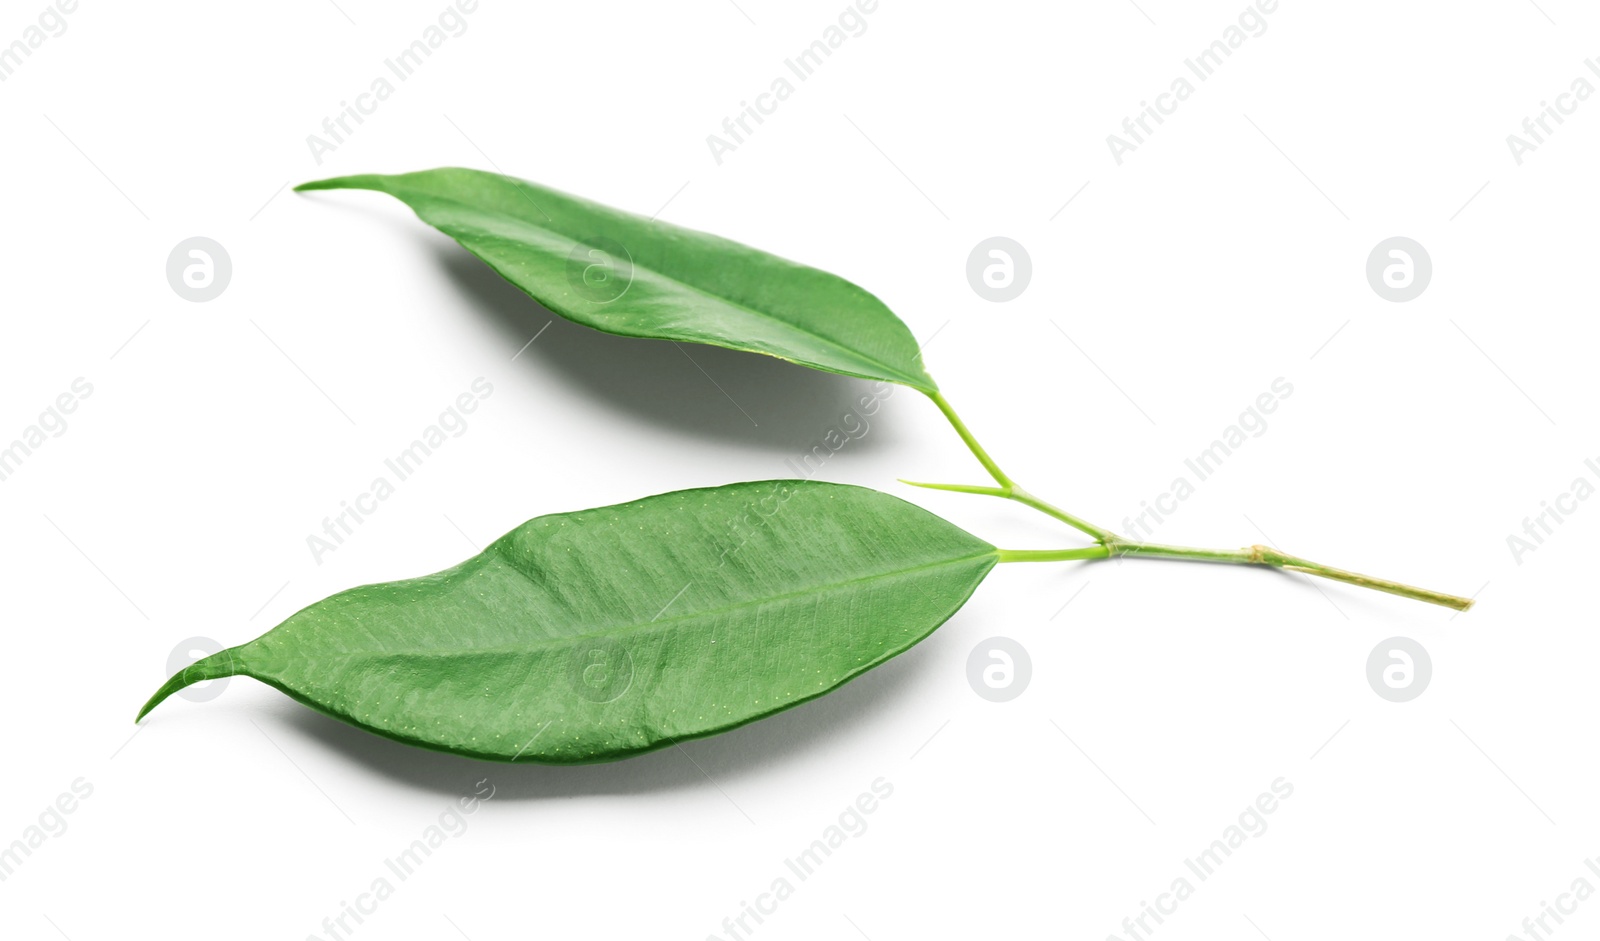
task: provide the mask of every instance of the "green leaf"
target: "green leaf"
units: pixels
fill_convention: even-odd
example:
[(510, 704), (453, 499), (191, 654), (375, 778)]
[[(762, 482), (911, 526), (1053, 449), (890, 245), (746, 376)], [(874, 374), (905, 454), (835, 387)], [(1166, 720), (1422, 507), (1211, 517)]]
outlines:
[(907, 327), (877, 297), (841, 278), (719, 237), (634, 215), (511, 177), (467, 169), (443, 168), (400, 175), (357, 175), (301, 184), (296, 191), (354, 188), (385, 192), (408, 204), (422, 220), (448, 234), (509, 281), (560, 316), (602, 331), (627, 336), (702, 343), (769, 355), (824, 371), (903, 384), (931, 394), (938, 388), (921, 366), (919, 346)]
[(191, 683), (232, 675), (251, 676), (326, 714), (403, 742), (479, 758), (565, 763), (613, 760), (730, 729), (820, 695), (915, 645), (958, 610), (1000, 557), (996, 548), (912, 504), (868, 488), (788, 479), (668, 493), (610, 507), (540, 517), (526, 522), (468, 561), (434, 575), (348, 590), (305, 608), (256, 640), (203, 659), (170, 678), (139, 714)]

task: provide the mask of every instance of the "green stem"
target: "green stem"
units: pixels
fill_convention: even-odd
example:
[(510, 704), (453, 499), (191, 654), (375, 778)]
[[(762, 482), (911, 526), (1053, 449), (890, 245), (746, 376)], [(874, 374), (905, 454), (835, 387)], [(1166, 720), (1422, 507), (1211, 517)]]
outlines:
[(1004, 488), (1014, 488), (1015, 484), (997, 465), (977, 441), (941, 393), (936, 391), (926, 393), (940, 410), (970, 450), (990, 475)]
[(1218, 550), (1133, 542), (1123, 542), (1106, 547), (1116, 556), (1140, 556), (1261, 565), (1326, 578), (1443, 606), (1459, 611), (1468, 610), (1475, 603), (1472, 599), (1429, 590), (1386, 579), (1356, 573), (1315, 562), (1261, 545), (1235, 550)]
[(996, 496), (1021, 503), (1063, 522), (1103, 543), (1119, 540), (1116, 534), (1067, 512), (1032, 495), (1013, 481), (985, 451), (940, 392), (927, 393), (944, 415), (973, 454), (1000, 486), (993, 488), (954, 484), (931, 484), (902, 481), (914, 486)]
[(1019, 487), (1014, 487), (1008, 495), (1009, 499), (1035, 509), (1063, 522), (1089, 535), (1102, 543), (1113, 543), (1123, 541), (1115, 533), (1081, 519), (1036, 497)]
[(1000, 562), (1064, 561), (1139, 556), (1267, 566), (1322, 577), (1464, 611), (1473, 605), (1472, 599), (1446, 594), (1327, 566), (1260, 545), (1234, 550), (1207, 549), (1138, 542), (1102, 528), (1041, 500), (1024, 490), (999, 468), (939, 392), (927, 393), (999, 487), (901, 481), (915, 487), (993, 496), (1021, 503), (1056, 519), (1096, 539), (1096, 545), (1083, 548), (1052, 550), (997, 550)]
[(1080, 548), (1055, 550), (1014, 550), (998, 549), (999, 561), (1003, 563), (1012, 562), (1041, 562), (1101, 559), (1110, 557), (1115, 550), (1105, 544)]

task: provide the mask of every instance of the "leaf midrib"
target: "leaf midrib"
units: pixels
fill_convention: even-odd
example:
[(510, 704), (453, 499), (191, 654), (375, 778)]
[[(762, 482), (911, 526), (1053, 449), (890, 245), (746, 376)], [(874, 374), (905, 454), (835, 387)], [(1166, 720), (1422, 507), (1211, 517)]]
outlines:
[[(430, 657), (436, 659), (509, 653), (525, 653), (537, 648), (558, 646), (592, 638), (624, 636), (670, 626), (687, 620), (714, 616), (742, 608), (782, 601), (828, 591), (864, 582), (912, 574), (923, 571), (974, 561), (985, 556), (998, 556), (997, 550), (991, 548), (976, 553), (895, 570), (824, 583), (778, 594), (670, 617), (629, 624), (613, 624), (587, 633), (568, 635), (557, 638), (537, 638), (526, 642), (475, 648), (406, 650), (350, 654), (343, 657), (331, 656), (320, 659), (380, 659), (394, 657)], [(507, 561), (508, 567), (532, 581), (532, 577)], [(496, 546), (492, 546), (498, 558), (506, 561)]]

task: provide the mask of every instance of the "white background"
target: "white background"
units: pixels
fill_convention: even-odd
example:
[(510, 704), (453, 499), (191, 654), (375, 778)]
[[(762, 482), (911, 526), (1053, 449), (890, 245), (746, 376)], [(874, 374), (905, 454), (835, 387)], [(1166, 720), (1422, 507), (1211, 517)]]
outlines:
[[(1518, 564), (1506, 540), (1600, 458), (1593, 413), (1597, 102), (1586, 102), (1518, 166), (1504, 140), (1600, 57), (1600, 16), (1575, 0), (1429, 4), (1288, 1), (1120, 167), (1105, 140), (1245, 10), (1244, 2), (931, 5), (890, 0), (720, 166), (705, 141), (837, 18), (844, 0), (520, 5), (490, 0), (319, 166), (305, 141), (437, 18), (443, 2), (87, 3), (1, 84), (0, 444), (23, 432), (79, 376), (94, 386), (68, 423), (0, 484), (6, 766), (0, 780), (0, 844), (20, 838), (79, 777), (94, 791), (0, 886), (0, 935), (94, 941), (144, 932), (314, 938), (456, 799), (487, 777), (496, 795), (352, 934), (356, 938), (715, 937), (877, 777), (895, 790), (851, 839), (750, 934), (754, 938), (1115, 937), (1279, 776), (1294, 795), (1153, 934), (1158, 938), (1504, 938), (1569, 887), (1599, 850), (1593, 500)], [(693, 486), (786, 475), (866, 386), (761, 358), (693, 347), (700, 369), (670, 345), (596, 335), (547, 315), (393, 200), (373, 193), (292, 194), (284, 185), (339, 174), (445, 166), (500, 170), (676, 223), (712, 231), (839, 273), (880, 295), (927, 345), (927, 366), (1000, 463), (1035, 492), (1112, 527), (1154, 498), (1278, 376), (1294, 394), (1157, 532), (1164, 541), (1230, 547), (1272, 540), (1291, 553), (1481, 599), (1470, 614), (1260, 570), (1155, 562), (1005, 566), (924, 645), (824, 699), (723, 736), (623, 763), (567, 769), (483, 764), (402, 746), (332, 722), (245, 678), (207, 704), (171, 699), (136, 732), (131, 720), (185, 637), (239, 644), (332, 591), (443, 569), (528, 517)], [(927, 400), (903, 388), (821, 475), (899, 493), (1009, 548), (1070, 546), (1075, 535), (1021, 506), (907, 489), (895, 477), (980, 482), (981, 473)], [(317, 564), (305, 541), (480, 375), (495, 389), (474, 417), (348, 541)], [(1409, 304), (1380, 299), (1363, 273), (1372, 246), (1394, 234), (1418, 239), (1433, 257), (1433, 283)], [(1032, 684), (1013, 703), (986, 703), (967, 685), (967, 655), (993, 635), (1015, 638), (1032, 654)], [(1433, 683), (1412, 703), (1387, 703), (1366, 684), (1368, 652), (1399, 634), (1432, 652)], [(1020, 299), (989, 304), (966, 283), (968, 251), (995, 234), (1025, 245), (1035, 272)], [(216, 301), (189, 303), (166, 282), (167, 253), (195, 234), (225, 245), (234, 276)], [(20, 38), (44, 5), (6, 2), (0, 44)], [(1589, 900), (1557, 933), (1600, 931), (1600, 901)]]

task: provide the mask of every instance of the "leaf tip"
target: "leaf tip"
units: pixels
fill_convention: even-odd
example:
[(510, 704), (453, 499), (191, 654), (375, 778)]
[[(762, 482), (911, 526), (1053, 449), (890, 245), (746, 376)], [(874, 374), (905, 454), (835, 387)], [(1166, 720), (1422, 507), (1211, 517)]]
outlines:
[(1006, 492), (998, 488), (979, 485), (954, 484), (921, 482), (902, 479), (897, 479), (902, 483), (914, 487), (935, 490), (974, 494), (1004, 496)]
[(134, 721), (136, 725), (158, 705), (173, 694), (195, 683), (237, 675), (239, 671), (232, 647), (195, 662), (174, 674), (155, 692), (139, 711)]
[(145, 703), (138, 712), (134, 721), (137, 726), (153, 709), (179, 688), (174, 682), (183, 674), (179, 673), (165, 683)]
[(379, 189), (377, 182), (381, 178), (375, 175), (361, 175), (336, 177), (304, 182), (293, 187), (293, 192), (303, 192), (321, 190), (346, 189)]
[(331, 178), (320, 180), (309, 181), (293, 186), (293, 192), (303, 192), (344, 188), (340, 178)]

